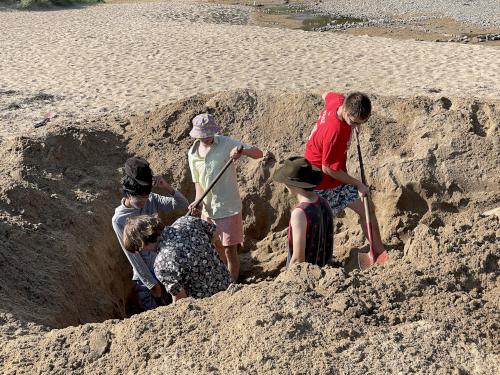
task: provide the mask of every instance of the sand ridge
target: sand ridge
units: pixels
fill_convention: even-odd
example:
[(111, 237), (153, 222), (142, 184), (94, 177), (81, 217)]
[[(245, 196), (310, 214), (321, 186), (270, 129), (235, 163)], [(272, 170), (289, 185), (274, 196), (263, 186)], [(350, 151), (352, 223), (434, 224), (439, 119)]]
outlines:
[(393, 95), (430, 94), (498, 98), (500, 90), (500, 50), (464, 45), (440, 45), (423, 42), (394, 41), (382, 38), (364, 37), (231, 25), (236, 8), (175, 2), (116, 4), (51, 12), (0, 12), (0, 69), (0, 135), (15, 134), (28, 128), (48, 110), (63, 116), (81, 117), (85, 114), (99, 114), (117, 111), (141, 112), (161, 104), (191, 95), (238, 88), (304, 90), (320, 92), (330, 88), (343, 90), (356, 89)]

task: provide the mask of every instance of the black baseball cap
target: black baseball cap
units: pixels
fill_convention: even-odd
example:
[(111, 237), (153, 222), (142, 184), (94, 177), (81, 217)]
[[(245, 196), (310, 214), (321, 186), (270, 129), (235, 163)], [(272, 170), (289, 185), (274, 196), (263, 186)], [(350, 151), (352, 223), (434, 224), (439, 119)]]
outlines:
[(148, 162), (142, 158), (136, 157), (132, 157), (126, 160), (125, 167), (125, 174), (131, 178), (140, 185), (145, 186), (152, 185), (152, 172)]

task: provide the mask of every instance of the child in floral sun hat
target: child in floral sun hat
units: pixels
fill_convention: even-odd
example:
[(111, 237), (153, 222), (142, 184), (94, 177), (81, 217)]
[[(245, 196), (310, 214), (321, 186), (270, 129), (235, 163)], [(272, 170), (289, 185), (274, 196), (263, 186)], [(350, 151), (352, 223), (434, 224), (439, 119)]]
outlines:
[[(206, 189), (222, 169), (229, 158), (236, 160), (243, 155), (256, 159), (262, 158), (263, 152), (258, 148), (246, 145), (229, 137), (217, 134), (220, 129), (213, 116), (206, 112), (195, 117), (192, 122), (193, 127), (189, 135), (196, 140), (188, 152), (188, 159), (196, 194), (195, 202), (201, 197)], [(223, 248), (218, 250), (222, 260), (226, 263), (234, 281), (237, 281), (239, 274), (239, 265), (238, 246), (242, 244), (243, 238), (242, 204), (237, 183), (236, 169), (233, 163), (213, 187), (200, 204), (201, 207), (195, 207), (195, 203), (190, 204), (189, 208), (192, 213), (197, 213), (199, 208), (201, 208), (202, 218), (207, 221), (213, 223), (218, 227), (216, 233)], [(244, 147), (239, 151), (240, 146)]]

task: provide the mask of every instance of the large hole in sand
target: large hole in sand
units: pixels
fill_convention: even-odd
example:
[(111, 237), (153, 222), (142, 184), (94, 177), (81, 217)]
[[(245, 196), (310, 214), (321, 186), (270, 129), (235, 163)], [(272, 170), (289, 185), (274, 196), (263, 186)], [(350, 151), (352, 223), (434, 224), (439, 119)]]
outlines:
[[(19, 319), (57, 327), (126, 317), (131, 270), (116, 240), (110, 221), (119, 200), (120, 167), (128, 156), (137, 154), (149, 159), (155, 172), (166, 176), (191, 199), (194, 195), (185, 153), (191, 142), (188, 136), (190, 118), (203, 111), (212, 111), (223, 128), (222, 132), (271, 152), (262, 162), (250, 160), (239, 163), (239, 177), (244, 209), (246, 242), (242, 259), (242, 274), (245, 282), (257, 282), (277, 275), (286, 258), (286, 230), (291, 204), (282, 186), (275, 186), (269, 179), (276, 161), (301, 152), (321, 107), (321, 100), (317, 95), (240, 91), (193, 97), (164, 107), (147, 115), (121, 119), (111, 117), (63, 127), (49, 127), (39, 136), (19, 138), (3, 142), (1, 156), (7, 165), (2, 180), (0, 210), (1, 257), (0, 312), (12, 313)], [(451, 210), (440, 210), (444, 203), (456, 211), (463, 208), (463, 194), (468, 193), (468, 203), (485, 201), (484, 194), (495, 194), (494, 186), (488, 184), (484, 171), (496, 166), (484, 165), (480, 174), (468, 161), (472, 153), (479, 159), (493, 151), (471, 130), (470, 118), (461, 113), (470, 109), (470, 102), (453, 102), (454, 111), (429, 98), (400, 99), (374, 97), (375, 112), (362, 134), (361, 139), (368, 177), (373, 187), (384, 239), (392, 249), (401, 250), (412, 229), (420, 223), (434, 223), (439, 212), (439, 220), (446, 220)], [(354, 215), (348, 213), (336, 223), (335, 264), (349, 268), (354, 250), (363, 246), (364, 241)], [(473, 109), (486, 135), (498, 119), (498, 111), (492, 105), (477, 105)], [(351, 149), (348, 168), (357, 174), (357, 159)], [(483, 191), (473, 190), (480, 185)]]
[(59, 134), (51, 133), (44, 137), (35, 139), (19, 139), (9, 145), (9, 150), (18, 157), (11, 173), (14, 183), (7, 190), (1, 208), (4, 220), (0, 225), (7, 240), (7, 251), (2, 273), (8, 277), (2, 288), (2, 306), (8, 311), (21, 312), (22, 318), (57, 327), (124, 316), (128, 290), (127, 281), (130, 272), (126, 261), (118, 251), (109, 218), (115, 204), (120, 199), (116, 183), (118, 176), (117, 168), (126, 154), (122, 138), (113, 132), (75, 129), (65, 129)]

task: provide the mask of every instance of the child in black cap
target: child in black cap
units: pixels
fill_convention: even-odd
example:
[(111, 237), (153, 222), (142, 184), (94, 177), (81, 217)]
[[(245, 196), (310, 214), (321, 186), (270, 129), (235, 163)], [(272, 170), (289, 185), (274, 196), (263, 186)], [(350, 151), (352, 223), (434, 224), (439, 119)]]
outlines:
[[(112, 225), (119, 242), (133, 269), (133, 278), (136, 289), (144, 285), (156, 299), (161, 296), (161, 288), (160, 284), (155, 277), (139, 254), (127, 251), (124, 246), (123, 237), (123, 232), (127, 219), (134, 216), (155, 214), (161, 212), (168, 212), (176, 210), (187, 210), (189, 203), (182, 193), (174, 189), (160, 176), (153, 176), (149, 163), (144, 159), (136, 157), (132, 157), (127, 160), (124, 167), (125, 175), (122, 179), (122, 185), (123, 197), (119, 206), (115, 209), (115, 213), (112, 219)], [(167, 195), (161, 195), (151, 192), (152, 187), (157, 187), (166, 191)]]

